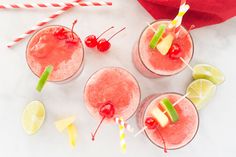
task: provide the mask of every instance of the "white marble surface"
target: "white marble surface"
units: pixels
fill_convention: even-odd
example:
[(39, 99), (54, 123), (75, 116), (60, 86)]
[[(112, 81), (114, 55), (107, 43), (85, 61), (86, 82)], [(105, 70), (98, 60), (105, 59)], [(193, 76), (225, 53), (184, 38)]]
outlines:
[[(103, 125), (102, 130), (99, 134), (95, 143), (91, 142), (90, 137), (90, 133), (97, 124), (88, 113), (84, 105), (82, 97), (84, 84), (89, 76), (96, 70), (105, 66), (118, 66), (125, 67), (136, 76), (141, 86), (143, 98), (155, 92), (174, 91), (183, 93), (186, 87), (191, 80), (191, 72), (187, 69), (174, 77), (152, 80), (148, 79), (139, 74), (131, 63), (131, 52), (133, 44), (146, 24), (145, 21), (154, 21), (135, 0), (112, 0), (115, 5), (111, 8), (77, 8), (67, 13), (50, 24), (59, 24), (70, 26), (74, 19), (78, 19), (79, 23), (76, 27), (76, 31), (83, 39), (89, 34), (97, 34), (114, 24), (117, 30), (126, 25), (127, 30), (112, 40), (112, 47), (108, 55), (101, 55), (94, 51), (86, 48), (86, 55), (85, 68), (81, 76), (68, 84), (62, 85), (48, 84), (41, 95), (34, 91), (38, 79), (33, 75), (26, 64), (25, 55), (25, 48), (29, 38), (12, 49), (7, 49), (5, 45), (20, 33), (25, 31), (38, 21), (46, 17), (52, 13), (55, 9), (36, 10), (0, 11), (0, 70), (1, 74), (0, 81), (0, 157), (11, 157), (15, 156), (26, 157), (77, 157), (96, 156), (109, 157), (132, 156), (141, 157), (146, 156), (151, 157), (164, 156), (163, 152), (152, 144), (143, 136), (134, 138), (129, 134), (127, 139), (128, 151), (125, 155), (121, 154), (119, 149), (118, 132), (116, 127)], [(198, 134), (191, 144), (182, 149), (169, 152), (168, 156), (175, 157), (190, 157), (209, 156), (220, 157), (224, 156), (231, 157), (235, 156), (236, 136), (236, 125), (235, 120), (236, 104), (234, 91), (236, 87), (236, 74), (235, 70), (236, 64), (236, 17), (226, 22), (218, 25), (203, 28), (192, 31), (195, 47), (195, 54), (191, 64), (204, 63), (209, 63), (218, 66), (225, 74), (226, 78), (226, 82), (222, 85), (218, 87), (216, 95), (206, 108), (200, 111), (200, 128)], [(26, 135), (22, 128), (20, 119), (23, 109), (28, 101), (39, 99), (45, 103), (47, 113), (46, 120), (40, 131), (35, 136), (30, 136)], [(79, 130), (79, 144), (77, 149), (73, 150), (69, 147), (66, 134), (59, 134), (52, 123), (59, 118), (73, 114), (77, 115), (77, 119), (76, 124)], [(4, 3), (25, 2), (33, 2), (33, 0), (4, 0)], [(135, 126), (135, 122), (133, 118), (130, 123)], [(50, 0), (39, 0), (45, 2)]]

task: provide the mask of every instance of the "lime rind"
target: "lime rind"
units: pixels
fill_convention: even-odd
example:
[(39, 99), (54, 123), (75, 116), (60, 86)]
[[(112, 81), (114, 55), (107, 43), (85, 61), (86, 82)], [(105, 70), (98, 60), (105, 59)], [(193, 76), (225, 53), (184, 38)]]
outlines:
[(195, 66), (194, 65), (193, 72), (193, 77), (195, 80), (198, 79), (206, 79), (212, 82), (217, 85), (218, 85), (224, 82), (225, 78), (223, 73), (217, 68), (211, 65), (205, 64), (199, 64)]
[(188, 95), (187, 97), (192, 101), (197, 108), (198, 110), (202, 109), (209, 100), (214, 96), (216, 89), (216, 85), (214, 84), (210, 81), (205, 79), (200, 79), (193, 81), (188, 87), (186, 92)]
[(31, 135), (36, 133), (41, 127), (44, 122), (45, 116), (45, 109), (43, 104), (39, 101), (33, 101), (29, 103), (25, 108), (22, 115), (22, 124), (23, 128), (27, 134)]
[(173, 123), (177, 122), (179, 120), (179, 116), (173, 105), (168, 98), (165, 98), (161, 100), (160, 103), (161, 105), (165, 110)]
[(152, 49), (154, 49), (161, 38), (166, 28), (166, 25), (160, 25), (158, 29), (152, 38), (149, 45)]
[(53, 70), (53, 66), (49, 65), (51, 66), (47, 66), (41, 76), (38, 82), (36, 89), (38, 92), (41, 92), (47, 81), (49, 77)]

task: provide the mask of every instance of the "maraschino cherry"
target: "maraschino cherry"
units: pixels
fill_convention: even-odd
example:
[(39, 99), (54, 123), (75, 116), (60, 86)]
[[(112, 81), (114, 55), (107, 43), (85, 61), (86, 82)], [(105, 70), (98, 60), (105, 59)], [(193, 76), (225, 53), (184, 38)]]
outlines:
[(109, 28), (100, 35), (97, 37), (94, 35), (90, 35), (85, 38), (85, 42), (86, 46), (90, 48), (95, 48), (93, 47), (97, 46), (97, 40), (104, 34), (113, 28), (115, 28), (113, 26)]
[(172, 44), (172, 45), (167, 54), (168, 54), (169, 58), (173, 59), (174, 60), (179, 59), (181, 56), (181, 52), (180, 54), (181, 50), (181, 49), (179, 45), (177, 44)]
[(113, 35), (107, 40), (104, 38), (100, 39), (97, 44), (97, 48), (100, 52), (104, 52), (108, 50), (110, 50), (108, 49), (112, 46), (111, 45), (109, 41), (115, 36), (119, 33), (123, 31), (126, 27), (123, 28), (117, 32)]
[(161, 138), (161, 139), (163, 143), (164, 148), (164, 152), (167, 153), (167, 148), (166, 147), (165, 140), (162, 135), (160, 131), (157, 126), (158, 126), (158, 124), (155, 118), (151, 117), (147, 117), (149, 118), (146, 118), (145, 122), (145, 126), (149, 129), (152, 130), (156, 129)]
[(145, 126), (149, 129), (155, 129), (157, 126), (157, 122), (154, 118), (150, 117), (146, 118), (145, 122)]
[(99, 113), (102, 118), (99, 124), (94, 133), (90, 134), (92, 135), (92, 141), (96, 140), (95, 139), (96, 134), (98, 130), (106, 117), (107, 118), (109, 119), (113, 117), (115, 113), (114, 105), (110, 102), (112, 101), (107, 101), (107, 102), (103, 104), (100, 108)]

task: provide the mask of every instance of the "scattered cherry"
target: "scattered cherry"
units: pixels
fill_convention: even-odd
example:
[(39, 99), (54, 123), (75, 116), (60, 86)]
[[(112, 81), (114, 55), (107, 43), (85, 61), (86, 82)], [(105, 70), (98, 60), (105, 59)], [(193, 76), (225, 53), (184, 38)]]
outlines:
[(148, 117), (145, 121), (145, 126), (149, 129), (155, 129), (157, 126), (157, 122), (154, 118), (150, 117)]
[(115, 113), (114, 105), (110, 102), (112, 101), (107, 101), (107, 102), (103, 104), (100, 108), (99, 113), (101, 117), (102, 115), (102, 119), (99, 124), (94, 133), (91, 133), (92, 137), (92, 141), (96, 140), (95, 139), (96, 134), (98, 130), (103, 122), (105, 118), (109, 118), (108, 119), (113, 117)]
[(177, 44), (172, 44), (172, 45), (167, 54), (168, 54), (169, 58), (173, 59), (174, 60), (179, 59), (181, 56), (181, 52), (180, 54), (181, 50), (181, 49), (179, 45)]
[(117, 32), (113, 35), (107, 40), (103, 38), (99, 40), (97, 44), (97, 48), (100, 52), (104, 52), (108, 50), (110, 50), (108, 49), (112, 46), (111, 45), (109, 41), (115, 36), (126, 28), (125, 26), (124, 28), (123, 28)]
[(164, 148), (164, 152), (167, 153), (167, 150), (165, 140), (162, 135), (160, 131), (157, 126), (158, 126), (158, 124), (155, 118), (151, 117), (147, 117), (149, 118), (146, 118), (145, 122), (145, 126), (149, 129), (151, 130), (156, 129), (161, 138), (161, 139), (163, 143)]
[(94, 35), (90, 35), (85, 38), (85, 42), (86, 46), (90, 48), (95, 48), (93, 47), (97, 46), (97, 40), (104, 34), (108, 31), (112, 29), (113, 28), (115, 28), (113, 26), (109, 28), (100, 35), (97, 37)]

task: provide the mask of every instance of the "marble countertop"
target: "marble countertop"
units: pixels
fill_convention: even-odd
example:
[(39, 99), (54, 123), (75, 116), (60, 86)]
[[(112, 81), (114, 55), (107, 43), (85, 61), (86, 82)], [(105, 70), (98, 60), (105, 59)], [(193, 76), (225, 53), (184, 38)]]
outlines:
[[(163, 151), (151, 144), (145, 136), (134, 137), (128, 134), (127, 143), (128, 151), (124, 156), (119, 149), (118, 131), (116, 127), (103, 125), (96, 142), (90, 141), (90, 133), (97, 124), (89, 114), (84, 105), (82, 97), (84, 85), (90, 75), (95, 71), (105, 66), (118, 66), (126, 68), (135, 75), (139, 82), (142, 90), (142, 98), (157, 92), (173, 91), (183, 93), (188, 85), (191, 81), (191, 71), (187, 69), (173, 77), (151, 80), (143, 77), (134, 67), (131, 61), (131, 53), (133, 45), (137, 39), (147, 22), (153, 21), (152, 17), (138, 4), (136, 0), (112, 0), (115, 5), (111, 8), (78, 8), (70, 11), (54, 21), (50, 24), (58, 24), (70, 26), (74, 19), (78, 19), (78, 24), (75, 30), (83, 39), (90, 34), (98, 34), (103, 30), (113, 25), (118, 29), (126, 25), (127, 30), (112, 40), (112, 47), (109, 53), (105, 55), (98, 54), (96, 51), (86, 48), (86, 52), (85, 67), (82, 75), (75, 80), (67, 84), (57, 85), (49, 83), (42, 93), (38, 94), (34, 89), (38, 79), (31, 73), (26, 63), (25, 56), (25, 48), (29, 37), (12, 49), (6, 48), (6, 44), (16, 36), (25, 31), (37, 22), (53, 13), (55, 9), (35, 10), (0, 10), (0, 17), (1, 22), (0, 29), (0, 70), (1, 74), (0, 81), (0, 157), (11, 157), (15, 156), (24, 157), (78, 157), (95, 156), (110, 157), (131, 156), (141, 157), (146, 156), (151, 157), (166, 156)], [(191, 65), (199, 63), (207, 63), (218, 66), (224, 73), (226, 78), (226, 82), (217, 88), (217, 92), (213, 100), (209, 103), (207, 107), (200, 111), (200, 128), (196, 137), (189, 145), (179, 150), (173, 151), (169, 151), (168, 156), (173, 157), (190, 157), (209, 156), (220, 157), (224, 156), (231, 157), (235, 156), (236, 150), (236, 138), (235, 134), (236, 130), (235, 116), (236, 110), (236, 101), (234, 98), (236, 86), (236, 74), (235, 70), (236, 64), (236, 18), (232, 18), (224, 23), (195, 30), (192, 31), (195, 48), (195, 53)], [(23, 131), (21, 123), (21, 114), (26, 104), (30, 101), (38, 99), (44, 102), (47, 114), (45, 123), (37, 134), (33, 136), (29, 136)], [(70, 148), (66, 134), (59, 134), (52, 123), (59, 118), (74, 114), (77, 115), (76, 125), (79, 131), (79, 136), (78, 147), (74, 150)], [(4, 0), (4, 3), (25, 2), (33, 2), (33, 0)], [(137, 130), (134, 118), (130, 122)], [(39, 2), (46, 2), (49, 0), (42, 0)]]

